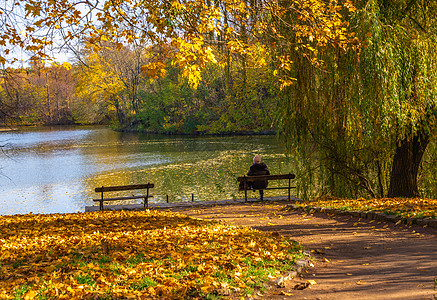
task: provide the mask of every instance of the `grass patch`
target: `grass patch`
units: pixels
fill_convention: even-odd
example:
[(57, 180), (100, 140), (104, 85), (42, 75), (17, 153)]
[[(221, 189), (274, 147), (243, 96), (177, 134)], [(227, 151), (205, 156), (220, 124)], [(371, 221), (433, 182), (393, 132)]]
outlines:
[(31, 286), (26, 284), (25, 284), (18, 287), (14, 290), (13, 299), (22, 299), (25, 294), (30, 290)]
[(78, 275), (74, 277), (78, 284), (81, 285), (86, 285), (92, 288), (93, 287), (97, 284), (96, 283), (91, 275), (87, 274), (82, 274), (84, 275)]
[(157, 282), (156, 282), (151, 278), (147, 276), (142, 278), (139, 281), (135, 282), (130, 285), (130, 288), (134, 290), (143, 290), (148, 288), (151, 287), (157, 286)]
[(26, 298), (43, 299), (71, 298), (86, 299), (122, 299), (139, 297), (173, 299), (217, 299), (226, 298), (217, 291), (225, 289), (232, 292), (232, 297), (244, 296), (264, 289), (265, 283), (272, 276), (290, 270), (295, 260), (303, 257), (303, 249), (299, 244), (284, 237), (254, 230), (250, 228), (233, 226), (188, 217), (177, 213), (150, 211), (137, 212), (119, 211), (102, 211), (104, 212), (69, 214), (0, 216), (0, 245), (2, 249), (0, 256), (0, 299), (22, 299)]
[(302, 207), (310, 207), (333, 208), (341, 210), (354, 211), (362, 211), (366, 212), (371, 211), (381, 212), (386, 214), (400, 216), (406, 218), (437, 218), (436, 208), (437, 206), (437, 199), (407, 198), (397, 198), (361, 199), (348, 199), (325, 196), (313, 200), (297, 203), (295, 204)]

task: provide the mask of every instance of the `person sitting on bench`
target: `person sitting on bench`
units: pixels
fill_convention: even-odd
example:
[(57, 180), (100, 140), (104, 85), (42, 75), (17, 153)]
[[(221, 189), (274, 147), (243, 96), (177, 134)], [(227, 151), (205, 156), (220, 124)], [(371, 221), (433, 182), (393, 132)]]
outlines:
[[(261, 162), (261, 158), (258, 154), (254, 156), (253, 160), (253, 164), (251, 165), (247, 174), (247, 176), (253, 176), (270, 175), (270, 173), (265, 163)], [(268, 181), (253, 181), (255, 182), (251, 182), (251, 188), (255, 190), (259, 190), (260, 196), (260, 200), (263, 200), (263, 189), (265, 189), (268, 185)]]

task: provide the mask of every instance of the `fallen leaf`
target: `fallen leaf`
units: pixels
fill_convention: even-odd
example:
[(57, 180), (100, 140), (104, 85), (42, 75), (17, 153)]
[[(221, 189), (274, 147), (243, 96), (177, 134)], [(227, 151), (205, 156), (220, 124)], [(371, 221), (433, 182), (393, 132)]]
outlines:
[(282, 291), (281, 291), (280, 295), (291, 296), (293, 296), (293, 294), (288, 292)]
[(35, 299), (38, 294), (36, 291), (31, 290), (29, 291), (25, 294), (24, 299), (27, 300)]
[(306, 282), (304, 283), (300, 283), (296, 284), (293, 288), (295, 290), (303, 290), (310, 286), (310, 283)]

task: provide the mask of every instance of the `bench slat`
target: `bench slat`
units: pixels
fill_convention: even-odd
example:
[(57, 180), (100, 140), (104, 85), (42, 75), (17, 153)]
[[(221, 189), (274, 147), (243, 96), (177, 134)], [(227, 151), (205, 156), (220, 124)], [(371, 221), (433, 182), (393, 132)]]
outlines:
[[(272, 187), (268, 188), (264, 188), (263, 190), (268, 190), (283, 189), (288, 189), (290, 188), (288, 187)], [(297, 188), (295, 187), (290, 186), (292, 187), (290, 187), (292, 189), (293, 188)]]
[(93, 199), (93, 201), (98, 202), (103, 201), (107, 201), (124, 200), (135, 199), (146, 198), (150, 198), (154, 196), (150, 195), (137, 195), (135, 196), (117, 197), (109, 198), (97, 199)]
[(121, 186), (117, 186), (99, 187), (95, 188), (95, 192), (103, 192), (116, 191), (133, 190), (142, 189), (153, 188), (154, 186), (153, 182), (148, 184), (130, 185)]
[(283, 174), (279, 175), (271, 175), (253, 176), (249, 176), (243, 177), (245, 176), (237, 177), (237, 179), (239, 182), (243, 182), (245, 177), (247, 181), (247, 182), (258, 181), (272, 180), (289, 179), (293, 179), (295, 178), (295, 174)]

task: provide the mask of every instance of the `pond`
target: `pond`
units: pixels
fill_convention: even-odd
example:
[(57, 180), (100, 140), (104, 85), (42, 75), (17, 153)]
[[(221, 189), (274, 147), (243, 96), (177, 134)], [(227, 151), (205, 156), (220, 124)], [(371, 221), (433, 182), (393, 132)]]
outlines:
[[(245, 175), (255, 154), (260, 154), (273, 174), (293, 172), (292, 166), (286, 155), (283, 147), (276, 136), (170, 136), (115, 132), (105, 127), (51, 127), (49, 128), (33, 128), (17, 131), (0, 131), (0, 142), (3, 151), (0, 155), (0, 215), (32, 213), (64, 213), (84, 211), (85, 206), (94, 205), (92, 199), (100, 197), (93, 189), (100, 186), (154, 183), (152, 202), (165, 202), (168, 196), (170, 202), (179, 201), (191, 201), (193, 194), (195, 201), (234, 199), (244, 197), (243, 193), (238, 191), (237, 176)], [(271, 195), (279, 195), (282, 191), (271, 191)], [(253, 197), (258, 196), (252, 191), (249, 196)]]

